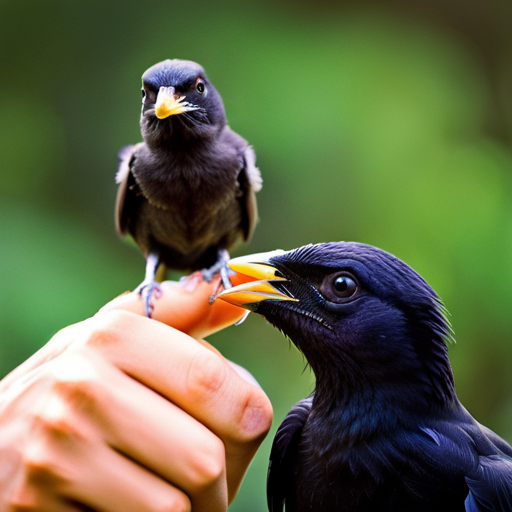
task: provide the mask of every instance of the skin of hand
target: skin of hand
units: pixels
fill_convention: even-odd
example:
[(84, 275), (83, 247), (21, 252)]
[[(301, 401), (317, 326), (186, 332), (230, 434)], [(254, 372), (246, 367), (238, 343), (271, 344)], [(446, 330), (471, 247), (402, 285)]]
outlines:
[(272, 410), (269, 400), (246, 371), (229, 362), (214, 348), (201, 338), (233, 323), (243, 315), (242, 309), (218, 301), (210, 307), (208, 299), (219, 283), (198, 282), (193, 286), (187, 280), (183, 283), (164, 282), (162, 296), (156, 302), (153, 319), (145, 318), (143, 302), (137, 294), (124, 294), (106, 305), (93, 317), (59, 331), (45, 346), (0, 382), (0, 511), (96, 511), (152, 512), (171, 511), (224, 512), (236, 495), (248, 466), (271, 424)]

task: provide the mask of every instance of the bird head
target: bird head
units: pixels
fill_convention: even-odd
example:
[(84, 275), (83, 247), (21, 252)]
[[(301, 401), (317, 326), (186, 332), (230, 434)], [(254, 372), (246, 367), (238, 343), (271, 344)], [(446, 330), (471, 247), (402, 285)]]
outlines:
[(177, 59), (169, 59), (151, 66), (142, 76), (142, 98), (141, 127), (144, 140), (150, 145), (158, 145), (169, 141), (172, 135), (188, 139), (209, 137), (223, 127), (226, 121), (223, 103), (219, 94), (209, 81), (203, 68), (195, 62)]
[(233, 259), (229, 263), (230, 269), (256, 280), (223, 291), (218, 298), (258, 313), (283, 332), (302, 351), (315, 373), (317, 388), (323, 384), (327, 387), (337, 386), (352, 391), (359, 386), (375, 390), (390, 389), (405, 384), (412, 385), (411, 393), (435, 398), (441, 401), (450, 400), (454, 392), (453, 379), (447, 355), (447, 342), (451, 337), (451, 330), (440, 299), (428, 284), (411, 268), (399, 259), (384, 251), (365, 244), (349, 242), (338, 242), (305, 246), (288, 252), (278, 251)]

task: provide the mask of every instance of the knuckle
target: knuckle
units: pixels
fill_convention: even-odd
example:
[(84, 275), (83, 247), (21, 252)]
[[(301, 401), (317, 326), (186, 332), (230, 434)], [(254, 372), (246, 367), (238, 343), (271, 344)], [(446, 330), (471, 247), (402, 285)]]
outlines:
[[(21, 491), (27, 490), (47, 492), (51, 489), (55, 490), (69, 485), (72, 481), (76, 481), (80, 468), (71, 462), (70, 454), (77, 450), (76, 431), (71, 422), (59, 421), (49, 421), (45, 417), (43, 429), (34, 429), (30, 440), (20, 452), (20, 487)], [(27, 492), (21, 492), (20, 496), (28, 496)]]
[(122, 339), (121, 334), (121, 330), (131, 318), (130, 313), (119, 310), (102, 312), (89, 320), (89, 331), (85, 336), (83, 340), (83, 345), (90, 347), (103, 347), (117, 344)]
[(191, 503), (188, 497), (184, 494), (176, 490), (176, 491), (163, 505), (159, 507), (155, 507), (154, 512), (191, 512)]
[(239, 427), (236, 433), (239, 442), (247, 442), (262, 441), (270, 430), (273, 418), (273, 410), (270, 400), (262, 390), (255, 386), (249, 385), (247, 393), (241, 403), (240, 414)]
[(202, 443), (197, 445), (197, 454), (192, 464), (190, 479), (193, 492), (210, 487), (225, 475), (225, 448), (223, 442), (214, 435), (209, 435)]
[[(52, 398), (40, 413), (44, 417), (48, 415), (48, 419), (65, 418), (74, 411), (95, 411), (104, 397), (105, 387), (100, 374), (100, 370), (93, 360), (89, 359), (87, 351), (83, 350), (70, 353), (63, 357), (49, 369), (49, 375)], [(56, 407), (60, 400), (61, 408)]]
[(47, 393), (44, 399), (29, 412), (31, 419), (31, 440), (40, 443), (62, 442), (73, 439), (75, 440), (83, 438), (86, 425), (84, 418), (97, 414), (100, 409), (99, 404), (104, 393), (104, 386), (93, 367), (89, 362), (77, 354), (73, 354), (62, 358), (63, 359), (49, 368), (46, 377)]
[(187, 392), (194, 399), (203, 399), (208, 398), (218, 393), (222, 386), (226, 378), (228, 368), (219, 356), (206, 349), (201, 349), (196, 354), (190, 363), (188, 371), (186, 384)]
[[(72, 420), (69, 418), (69, 414), (62, 410), (57, 413), (51, 413), (47, 410), (43, 410), (33, 415), (33, 437), (41, 443), (44, 441), (49, 442), (50, 439), (63, 439), (72, 437), (76, 430)], [(52, 408), (60, 409), (66, 406), (64, 406), (53, 401)], [(31, 460), (30, 458), (26, 460)]]
[(46, 486), (52, 482), (59, 479), (58, 470), (52, 462), (46, 459), (29, 459), (24, 461), (25, 479), (30, 483)]
[(66, 405), (68, 409), (94, 411), (96, 408), (96, 404), (100, 401), (101, 387), (100, 383), (94, 378), (81, 376), (75, 379), (60, 379), (55, 382), (53, 388), (56, 395), (61, 398)]
[(61, 471), (57, 459), (52, 451), (48, 449), (45, 443), (40, 442), (32, 444), (32, 448), (27, 450), (22, 457), (22, 465), (24, 477), (23, 483), (17, 495), (19, 499), (23, 496), (28, 496), (27, 490), (37, 486), (42, 487), (46, 487), (62, 479)]

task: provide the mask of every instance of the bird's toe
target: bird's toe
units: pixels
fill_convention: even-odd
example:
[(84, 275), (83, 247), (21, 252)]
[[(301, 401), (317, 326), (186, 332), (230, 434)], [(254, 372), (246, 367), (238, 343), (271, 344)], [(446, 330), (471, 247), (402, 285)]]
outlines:
[(142, 298), (144, 302), (145, 312), (147, 317), (151, 319), (154, 308), (153, 299), (159, 299), (162, 295), (162, 289), (160, 284), (154, 281), (152, 282), (144, 282), (139, 285), (134, 292), (138, 294)]

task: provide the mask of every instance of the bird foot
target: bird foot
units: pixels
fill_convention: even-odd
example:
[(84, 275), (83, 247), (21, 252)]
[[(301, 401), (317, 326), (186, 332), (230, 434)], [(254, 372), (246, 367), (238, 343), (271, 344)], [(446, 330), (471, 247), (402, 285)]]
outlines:
[(152, 281), (148, 282), (144, 281), (138, 286), (134, 292), (138, 294), (144, 301), (145, 311), (148, 318), (151, 318), (154, 308), (152, 298), (157, 299), (161, 297), (162, 293), (162, 289), (159, 283)]
[(201, 275), (203, 280), (209, 283), (213, 280), (215, 274), (219, 273), (220, 269), (218, 268), (217, 264), (216, 264), (211, 267), (207, 269), (203, 269), (199, 272)]
[[(205, 281), (210, 282), (215, 274), (219, 273), (221, 278), (215, 290), (210, 297), (209, 301), (210, 305), (214, 302), (219, 293), (224, 289), (229, 289), (233, 287), (229, 276), (236, 274), (232, 270), (228, 268), (226, 262), (223, 262), (222, 266), (214, 269), (214, 267), (218, 267), (218, 263), (209, 269), (205, 269), (201, 271), (202, 276)], [(213, 268), (214, 270), (212, 273)]]
[[(220, 272), (221, 278), (215, 290), (212, 294), (209, 299), (209, 304), (212, 305), (215, 301), (220, 292), (224, 289), (229, 289), (234, 287), (229, 278), (230, 275), (235, 275), (235, 272), (228, 268), (226, 263), (218, 272)], [(241, 325), (247, 318), (250, 312), (248, 309), (245, 313), (234, 325), (237, 326)]]
[(201, 272), (205, 281), (210, 282), (213, 278), (215, 274), (220, 273), (222, 283), (225, 289), (233, 288), (233, 286), (229, 278), (230, 275), (234, 275), (235, 273), (229, 269), (227, 264), (230, 259), (228, 251), (224, 249), (220, 249), (218, 252), (218, 259), (214, 265), (207, 269), (203, 269)]
[(228, 268), (226, 263), (223, 263), (221, 267), (216, 264), (208, 269), (204, 269), (200, 271), (201, 274), (204, 281), (210, 283), (216, 274), (220, 274), (222, 284), (226, 290), (233, 287), (233, 286), (230, 280), (229, 276), (236, 274), (232, 270)]

